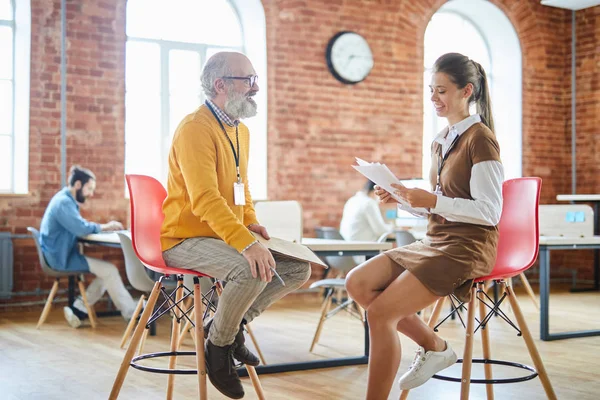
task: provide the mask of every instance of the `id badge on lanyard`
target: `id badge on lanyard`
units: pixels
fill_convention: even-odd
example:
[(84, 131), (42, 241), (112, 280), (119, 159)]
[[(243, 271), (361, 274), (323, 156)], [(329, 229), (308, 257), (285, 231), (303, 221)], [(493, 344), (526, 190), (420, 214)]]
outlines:
[(230, 144), (236, 165), (237, 181), (233, 183), (234, 203), (235, 205), (242, 206), (246, 205), (245, 196), (245, 186), (241, 179), (240, 170), (240, 152), (239, 145), (238, 128), (236, 124), (236, 136), (237, 154), (233, 144), (233, 143), (229, 137), (220, 119), (215, 112), (210, 104), (206, 102), (207, 107), (208, 107), (219, 124), (225, 136), (228, 140)]
[(234, 201), (235, 205), (239, 205), (242, 206), (246, 205), (245, 198), (245, 186), (243, 182), (234, 182), (233, 186), (234, 196)]

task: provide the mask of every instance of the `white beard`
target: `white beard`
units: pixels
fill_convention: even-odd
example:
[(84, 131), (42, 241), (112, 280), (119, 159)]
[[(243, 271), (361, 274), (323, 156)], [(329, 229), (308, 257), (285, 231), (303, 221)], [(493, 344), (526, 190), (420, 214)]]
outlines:
[(257, 114), (257, 105), (255, 101), (246, 94), (241, 94), (237, 93), (232, 89), (230, 89), (227, 94), (227, 98), (224, 104), (224, 109), (225, 113), (235, 120), (237, 120), (252, 117)]

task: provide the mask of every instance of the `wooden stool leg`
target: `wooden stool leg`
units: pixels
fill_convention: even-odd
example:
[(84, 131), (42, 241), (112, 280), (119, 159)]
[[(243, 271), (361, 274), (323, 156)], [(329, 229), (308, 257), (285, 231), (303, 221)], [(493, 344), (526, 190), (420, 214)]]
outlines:
[[(170, 351), (173, 352), (177, 351), (177, 344), (179, 340), (180, 326), (178, 319), (181, 315), (179, 309), (176, 307), (172, 309), (173, 314), (171, 340)], [(172, 400), (173, 396), (173, 392), (174, 384), (175, 374), (168, 374), (167, 391), (167, 400)], [(183, 277), (179, 276), (177, 281), (178, 283), (178, 287), (176, 291), (176, 301), (177, 303), (182, 299), (183, 295)], [(176, 365), (176, 355), (169, 356), (169, 370), (175, 369)]]
[(537, 309), (539, 310), (540, 308), (535, 295), (529, 283), (527, 278), (524, 273), (522, 273), (519, 275), (526, 290), (529, 296)]
[(249, 377), (251, 378), (252, 384), (259, 400), (265, 400), (265, 397), (263, 389), (257, 374), (254, 367), (252, 366), (246, 365), (246, 368), (248, 372)]
[(204, 306), (202, 300), (200, 284), (199, 279), (195, 277), (194, 280), (194, 310), (196, 311), (194, 314), (195, 329), (193, 329), (195, 336), (196, 358), (199, 396), (200, 400), (208, 400), (207, 387), (207, 375), (205, 357), (204, 330), (202, 317), (204, 313)]
[(97, 325), (96, 316), (92, 306), (88, 303), (87, 296), (83, 282), (81, 279), (78, 279), (78, 285), (80, 293), (81, 296), (85, 306), (88, 313), (88, 317), (90, 321), (92, 328), (96, 328)]
[[(185, 325), (180, 333), (178, 342), (177, 343), (177, 350), (179, 350), (184, 339), (186, 333), (190, 330), (192, 326), (190, 321), (196, 317), (194, 317), (195, 311), (196, 310), (192, 310), (189, 314), (188, 316), (191, 320), (185, 319)], [(189, 306), (188, 308), (184, 308), (184, 310), (189, 310)], [(191, 336), (194, 337), (194, 335)]]
[(264, 356), (261, 350), (256, 338), (253, 333), (252, 328), (251, 330), (250, 324), (246, 324), (245, 328), (249, 335), (253, 343), (255, 348), (257, 351), (262, 364), (267, 365), (266, 360), (265, 362)]
[(58, 289), (59, 283), (59, 278), (57, 278), (54, 282), (46, 302), (41, 315), (37, 324), (36, 329), (39, 329), (41, 326), (45, 321), (51, 309), (53, 300), (55, 296)]
[(143, 307), (143, 302), (145, 298), (145, 295), (142, 295), (127, 326), (122, 338), (120, 345), (120, 348), (124, 348), (126, 342), (134, 328), (138, 317)]
[(517, 300), (511, 287), (507, 285), (508, 296), (511, 306), (519, 327), (522, 333), (522, 335), (539, 376), (548, 399), (553, 400), (557, 399), (556, 395), (553, 389), (547, 373), (528, 327)]
[(123, 384), (131, 362), (146, 325), (152, 313), (160, 291), (161, 283), (160, 281), (155, 283), (146, 306), (141, 316), (138, 324), (136, 327), (129, 346), (126, 351), (111, 391), (109, 398), (111, 400), (116, 400)]
[(141, 355), (143, 352), (144, 347), (150, 330), (151, 329), (148, 328), (144, 329), (142, 337), (139, 343), (139, 346), (137, 351), (137, 355)]
[[(442, 297), (436, 301), (428, 322), (428, 326), (432, 328), (435, 326), (443, 308), (447, 297)], [(406, 400), (410, 391), (411, 390), (402, 390), (400, 400)]]
[[(483, 357), (486, 361), (491, 359), (491, 351), (489, 337), (489, 332), (488, 325), (484, 326), (486, 327), (481, 327), (482, 343), (483, 353)], [(478, 294), (481, 301), (478, 300), (479, 306), (480, 321), (483, 321), (486, 315), (487, 308), (483, 302), (485, 298), (484, 294), (486, 289), (485, 288), (485, 283), (480, 283), (478, 287), (485, 291)], [(492, 379), (492, 364), (484, 364), (485, 378), (488, 380)], [(487, 400), (494, 400), (493, 384), (486, 384), (486, 388)]]
[(308, 352), (312, 352), (315, 345), (318, 342), (324, 322), (326, 318), (326, 315), (329, 310), (331, 305), (334, 292), (334, 288), (330, 288), (325, 299), (324, 300), (322, 306), (320, 319), (313, 339), (312, 343)]
[(475, 318), (475, 312), (476, 290), (474, 286), (471, 290), (471, 299), (468, 306), (468, 311), (465, 346), (463, 356), (462, 378), (461, 387), (461, 400), (468, 400), (469, 396), (472, 361), (473, 341), (473, 337)]

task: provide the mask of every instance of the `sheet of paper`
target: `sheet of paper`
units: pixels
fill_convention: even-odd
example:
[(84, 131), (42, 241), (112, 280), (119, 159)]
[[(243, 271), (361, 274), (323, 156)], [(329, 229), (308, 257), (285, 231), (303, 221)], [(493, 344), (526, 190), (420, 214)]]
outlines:
[(398, 201), (402, 206), (403, 209), (410, 212), (425, 214), (429, 214), (428, 210), (424, 208), (413, 208), (404, 200), (393, 193), (396, 189), (391, 186), (392, 183), (401, 184), (400, 180), (397, 178), (385, 164), (375, 163), (370, 163), (360, 159), (356, 158), (358, 166), (352, 165), (353, 168), (382, 188), (390, 193), (394, 199)]
[(327, 265), (307, 247), (298, 243), (293, 242), (271, 236), (270, 240), (267, 240), (257, 233), (252, 232), (255, 238), (272, 252), (295, 259), (308, 262), (319, 265), (328, 269)]

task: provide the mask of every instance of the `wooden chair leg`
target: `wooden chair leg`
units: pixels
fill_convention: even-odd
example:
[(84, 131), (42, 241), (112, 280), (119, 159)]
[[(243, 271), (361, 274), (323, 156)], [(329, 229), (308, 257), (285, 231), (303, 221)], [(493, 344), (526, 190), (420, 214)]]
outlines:
[(204, 313), (204, 306), (202, 300), (200, 284), (198, 278), (194, 278), (194, 311), (195, 309), (194, 315), (195, 329), (192, 330), (195, 336), (196, 360), (196, 365), (198, 373), (198, 388), (200, 400), (208, 400), (207, 383), (207, 375), (205, 359), (205, 352), (203, 320), (202, 317)]
[[(191, 320), (195, 318), (195, 312), (193, 309), (190, 314), (187, 316), (191, 319), (189, 320), (188, 319), (184, 320), (186, 321), (183, 328), (180, 333), (179, 335), (179, 339), (177, 343), (177, 350), (179, 350), (181, 346), (187, 332), (191, 330), (192, 326), (190, 321)], [(184, 310), (189, 310), (189, 306), (188, 308), (184, 308)], [(191, 336), (194, 337), (194, 335)]]
[(266, 361), (255, 336), (254, 335), (252, 330), (250, 326), (250, 324), (246, 324), (245, 328), (249, 335), (258, 354), (262, 365), (267, 365)]
[(246, 368), (248, 372), (249, 377), (251, 378), (252, 384), (259, 400), (266, 400), (263, 389), (257, 374), (254, 367), (252, 366), (246, 365)]
[[(179, 309), (176, 307), (172, 309), (173, 316), (172, 321), (172, 328), (171, 339), (170, 352), (174, 352), (177, 351), (177, 346), (179, 339), (180, 328), (180, 324), (178, 320), (181, 317)], [(167, 400), (172, 400), (173, 396), (175, 374), (168, 374), (167, 390), (167, 394), (166, 396)], [(183, 277), (179, 275), (178, 280), (178, 287), (176, 291), (176, 297), (175, 301), (179, 303), (183, 296)], [(169, 370), (175, 369), (176, 365), (176, 355), (169, 356)]]
[(325, 299), (324, 300), (322, 306), (320, 319), (313, 339), (312, 343), (308, 352), (312, 352), (314, 347), (319, 340), (323, 325), (326, 318), (327, 313), (329, 310), (331, 305), (334, 292), (334, 288), (330, 288)]
[(524, 273), (522, 273), (519, 275), (524, 286), (529, 296), (537, 309), (539, 310), (540, 308), (535, 295), (529, 283), (527, 278)]
[[(483, 353), (483, 357), (486, 361), (491, 359), (491, 350), (489, 336), (489, 325), (484, 326), (486, 327), (481, 327), (482, 343)], [(478, 300), (479, 305), (479, 309), (480, 321), (483, 321), (485, 317), (487, 312), (487, 308), (483, 302), (485, 299), (484, 293), (485, 293), (485, 283), (481, 283), (479, 287), (484, 291), (483, 293), (479, 293), (479, 298), (481, 301)], [(490, 380), (492, 379), (492, 364), (484, 364), (485, 379)], [(494, 400), (493, 384), (486, 384), (486, 388), (487, 400)]]
[(461, 400), (468, 400), (469, 396), (472, 363), (473, 341), (473, 337), (475, 318), (475, 307), (476, 295), (477, 297), (475, 286), (471, 290), (471, 299), (468, 305), (468, 312), (466, 332), (465, 345), (463, 356), (462, 378), (461, 389)]
[[(442, 297), (436, 301), (431, 314), (428, 322), (428, 326), (432, 328), (434, 327), (438, 320), (445, 303), (447, 297)], [(410, 391), (411, 390), (402, 390), (400, 400), (406, 400)]]
[(78, 282), (79, 291), (85, 306), (88, 313), (88, 317), (90, 321), (92, 328), (96, 328), (97, 325), (96, 316), (92, 306), (88, 303), (87, 296), (83, 282), (80, 278)]
[(517, 300), (511, 287), (507, 286), (506, 288), (508, 292), (508, 298), (523, 338), (526, 344), (529, 353), (533, 361), (548, 399), (553, 400), (557, 399), (556, 395), (553, 389), (547, 373), (528, 327)]
[(137, 351), (137, 355), (141, 355), (143, 352), (143, 348), (144, 350), (145, 343), (149, 334), (150, 330), (151, 329), (147, 328), (145, 329), (144, 329), (142, 337), (139, 343), (139, 346)]
[(126, 351), (112, 388), (109, 398), (109, 400), (116, 400), (126, 377), (129, 367), (146, 325), (152, 313), (160, 291), (161, 283), (160, 281), (156, 282), (150, 294), (148, 302), (140, 318), (140, 320), (134, 331), (131, 341)]
[(36, 329), (39, 329), (43, 323), (44, 323), (48, 316), (52, 306), (52, 303), (58, 289), (59, 283), (59, 278), (57, 278), (54, 282), (46, 302), (41, 315), (39, 319), (37, 324)]
[(130, 320), (122, 337), (121, 343), (120, 344), (120, 348), (124, 348), (126, 342), (134, 328), (138, 317), (143, 307), (143, 302), (145, 298), (145, 295), (142, 295)]

